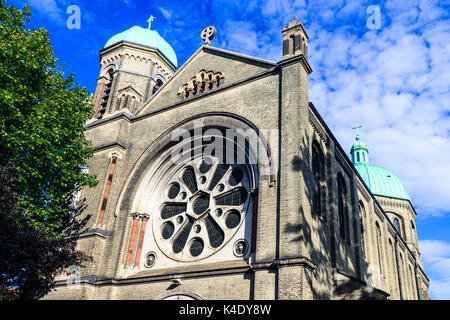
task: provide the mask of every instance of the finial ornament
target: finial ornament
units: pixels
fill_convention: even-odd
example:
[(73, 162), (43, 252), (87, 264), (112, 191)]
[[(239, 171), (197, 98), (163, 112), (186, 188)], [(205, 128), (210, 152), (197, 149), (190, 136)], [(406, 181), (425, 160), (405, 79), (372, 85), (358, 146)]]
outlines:
[(202, 31), (201, 36), (201, 37), (204, 42), (204, 44), (209, 45), (211, 41), (215, 36), (217, 31), (216, 30), (214, 26), (208, 26)]
[(357, 136), (356, 139), (360, 138), (359, 137), (359, 128), (363, 127), (362, 126), (362, 125), (357, 124), (351, 129), (356, 129)]
[(151, 27), (151, 23), (156, 19), (152, 14), (146, 22), (148, 23), (148, 29), (149, 31)]

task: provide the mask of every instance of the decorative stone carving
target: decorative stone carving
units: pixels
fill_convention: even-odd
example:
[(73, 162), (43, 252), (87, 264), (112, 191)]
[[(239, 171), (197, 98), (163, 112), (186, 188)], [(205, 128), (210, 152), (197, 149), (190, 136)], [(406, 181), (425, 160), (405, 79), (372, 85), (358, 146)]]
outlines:
[(156, 187), (157, 193), (161, 195), (159, 202), (155, 204), (155, 208), (159, 208), (153, 219), (153, 231), (156, 242), (162, 251), (171, 258), (182, 261), (190, 261), (207, 257), (214, 253), (226, 244), (233, 236), (244, 220), (250, 199), (249, 192), (251, 188), (247, 171), (244, 165), (220, 163), (218, 158), (206, 157), (188, 161), (162, 180), (166, 182)]
[(188, 82), (181, 87), (177, 94), (180, 99), (184, 99), (216, 88), (224, 83), (224, 77), (221, 72), (208, 71), (204, 70), (200, 70), (196, 75), (191, 78)]
[(216, 30), (214, 26), (208, 26), (202, 31), (201, 36), (202, 39), (206, 45), (209, 45), (211, 41), (215, 36), (217, 31)]

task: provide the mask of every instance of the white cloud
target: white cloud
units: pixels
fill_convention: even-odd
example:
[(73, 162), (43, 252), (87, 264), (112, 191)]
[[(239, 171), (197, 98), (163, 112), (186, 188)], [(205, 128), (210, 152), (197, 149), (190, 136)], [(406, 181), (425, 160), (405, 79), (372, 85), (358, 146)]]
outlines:
[(276, 61), (281, 58), (281, 42), (280, 29), (296, 15), (304, 24), (310, 37), (309, 46), (309, 61), (314, 71), (310, 76), (309, 87), (309, 100), (313, 102), (345, 150), (350, 150), (355, 134), (351, 129), (356, 122), (362, 124), (361, 136), (370, 149), (371, 163), (388, 168), (398, 175), (404, 184), (421, 219), (450, 212), (450, 139), (450, 118), (448, 114), (450, 110), (450, 75), (445, 71), (450, 70), (450, 26), (447, 13), (437, 7), (437, 1), (389, 1), (381, 8), (382, 22), (380, 30), (368, 30), (365, 23), (367, 6), (356, 0), (310, 1), (307, 6), (304, 1), (293, 2), (281, 0), (263, 1), (261, 9), (267, 29), (257, 31), (255, 22), (228, 21), (220, 33), (226, 36), (222, 46), (232, 50)]
[(171, 17), (173, 13), (171, 10), (165, 9), (161, 7), (159, 7), (159, 9), (167, 21), (168, 20), (171, 18)]
[(38, 10), (40, 14), (45, 15), (48, 19), (58, 23), (65, 23), (65, 10), (64, 10), (60, 8), (55, 0), (33, 0), (29, 1), (29, 5), (30, 3), (32, 10), (33, 8)]
[(221, 46), (229, 50), (249, 55), (276, 61), (280, 59), (280, 49), (278, 46), (271, 44), (269, 35), (257, 33), (253, 24), (246, 21), (235, 21), (229, 20), (224, 23), (222, 34), (222, 41)]
[[(444, 241), (434, 240), (421, 240), (419, 243), (419, 247), (421, 252), (422, 258), (425, 263), (435, 263), (450, 256), (450, 244)], [(447, 274), (450, 270), (450, 268), (447, 272)]]
[(432, 240), (423, 240), (419, 242), (419, 247), (421, 251), (421, 256), (426, 270), (430, 275), (431, 280), (430, 283), (430, 294), (433, 299), (450, 299), (450, 244), (444, 241)]
[(314, 71), (310, 76), (309, 100), (313, 102), (345, 150), (349, 150), (354, 140), (354, 133), (351, 129), (356, 122), (362, 124), (361, 136), (370, 149), (371, 163), (388, 168), (398, 175), (404, 184), (421, 218), (450, 212), (450, 141), (449, 137), (450, 131), (450, 77), (447, 71), (450, 67), (450, 25), (447, 13), (437, 6), (437, 1), (418, 0), (407, 2), (395, 0), (389, 1), (381, 9), (382, 23), (380, 31), (366, 28), (367, 6), (356, 0), (311, 1), (307, 4), (303, 1), (272, 0), (262, 2), (260, 9), (264, 18), (264, 28), (258, 27), (256, 21), (244, 21), (228, 20), (221, 29), (222, 41), (221, 46), (231, 50), (275, 61), (281, 59), (281, 28), (295, 16), (304, 23), (310, 37), (309, 46), (309, 61)]

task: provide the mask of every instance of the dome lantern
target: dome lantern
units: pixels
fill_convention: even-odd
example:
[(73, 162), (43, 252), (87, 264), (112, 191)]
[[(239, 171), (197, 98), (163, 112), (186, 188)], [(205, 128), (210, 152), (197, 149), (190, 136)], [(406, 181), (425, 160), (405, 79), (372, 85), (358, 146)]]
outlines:
[(356, 164), (360, 162), (369, 163), (369, 151), (365, 143), (360, 139), (359, 132), (359, 128), (363, 127), (360, 125), (356, 125), (356, 126), (352, 128), (357, 130), (356, 141), (352, 146), (351, 150), (350, 152), (352, 156), (352, 160), (353, 164)]

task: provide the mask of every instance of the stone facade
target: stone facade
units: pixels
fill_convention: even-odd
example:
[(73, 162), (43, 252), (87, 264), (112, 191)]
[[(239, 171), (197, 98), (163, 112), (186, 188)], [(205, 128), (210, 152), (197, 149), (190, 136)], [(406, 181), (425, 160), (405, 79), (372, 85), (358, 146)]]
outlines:
[[(414, 209), (409, 201), (375, 196), (367, 188), (343, 150), (308, 98), (308, 74), (312, 72), (306, 57), (307, 35), (301, 23), (295, 19), (283, 31), (283, 39), (301, 39), (299, 46), (286, 44), (282, 61), (275, 63), (203, 45), (178, 71), (156, 50), (122, 42), (100, 51), (101, 69), (96, 91), (93, 118), (88, 121), (86, 135), (95, 147), (94, 157), (89, 160), (89, 172), (97, 175), (99, 185), (81, 192), (91, 218), (90, 226), (78, 237), (79, 248), (94, 257), (82, 269), (74, 287), (67, 284), (67, 274), (58, 278), (56, 289), (47, 295), (46, 299), (370, 299), (428, 299), (428, 280), (423, 270), (417, 243)], [(208, 171), (186, 162), (193, 170), (188, 183), (186, 169), (168, 164), (165, 157), (177, 144), (172, 135), (179, 128), (191, 133), (199, 122), (216, 138), (227, 129), (255, 132), (257, 147), (243, 148), (247, 157), (257, 154), (255, 163), (246, 162), (240, 167), (242, 172), (234, 176), (237, 167), (233, 164), (218, 182), (241, 202), (222, 204), (236, 206), (238, 223), (234, 226), (230, 208), (223, 206), (223, 218), (212, 215), (213, 205), (219, 206), (222, 198), (208, 182), (214, 180), (216, 164)], [(312, 201), (315, 185), (312, 168), (313, 144), (323, 154), (323, 175), (320, 181), (320, 215), (314, 212)], [(166, 213), (175, 211), (174, 203), (164, 197), (175, 199), (182, 210), (195, 212), (162, 219)], [(394, 216), (402, 219), (402, 230), (397, 230), (393, 223)], [(212, 210), (205, 213), (197, 207), (206, 203)], [(198, 186), (189, 198), (192, 178)], [(345, 221), (339, 218), (341, 208), (345, 208)], [(241, 189), (240, 195), (234, 192), (233, 185)], [(236, 247), (238, 240), (245, 240), (241, 247)], [(188, 193), (188, 199), (183, 200), (183, 190)], [(339, 192), (345, 190), (341, 203)], [(175, 241), (182, 246), (175, 251)]]

